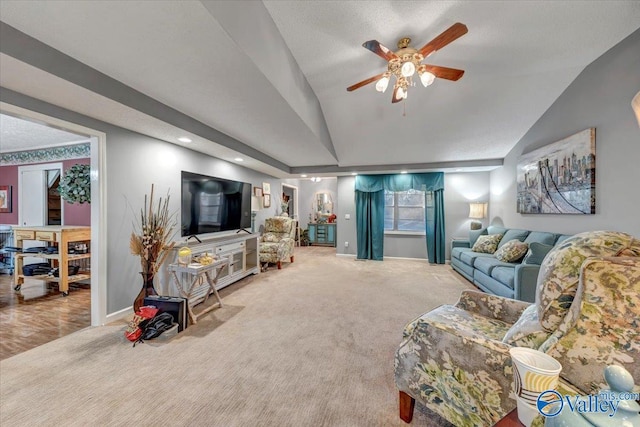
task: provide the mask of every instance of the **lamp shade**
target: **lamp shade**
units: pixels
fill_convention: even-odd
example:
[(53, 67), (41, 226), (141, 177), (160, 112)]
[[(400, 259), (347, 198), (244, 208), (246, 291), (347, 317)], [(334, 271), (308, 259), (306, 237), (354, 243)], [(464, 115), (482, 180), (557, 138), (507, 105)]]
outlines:
[(487, 205), (486, 203), (476, 202), (471, 202), (473, 203), (469, 203), (469, 218), (476, 219), (481, 219), (486, 217), (487, 211), (486, 209)]
[(632, 101), (632, 107), (635, 113), (638, 123), (639, 127), (640, 125), (640, 92), (638, 92), (635, 96)]
[(261, 206), (260, 199), (258, 196), (252, 196), (251, 199), (251, 210), (252, 212), (256, 212), (260, 210)]

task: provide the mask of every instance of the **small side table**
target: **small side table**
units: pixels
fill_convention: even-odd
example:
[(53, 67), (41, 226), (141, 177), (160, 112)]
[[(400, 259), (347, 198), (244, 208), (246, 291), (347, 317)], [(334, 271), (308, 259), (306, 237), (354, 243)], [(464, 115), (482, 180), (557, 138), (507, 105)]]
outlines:
[(517, 409), (513, 409), (513, 410), (500, 420), (496, 423), (494, 427), (524, 427), (524, 425), (519, 421), (517, 413)]
[[(223, 269), (229, 265), (229, 258), (221, 258), (216, 260), (211, 264), (206, 265), (196, 264), (193, 263), (188, 265), (172, 264), (168, 265), (168, 270), (171, 274), (173, 278), (180, 295), (188, 300), (187, 309), (191, 323), (196, 325), (198, 317), (216, 308), (223, 306), (221, 299), (215, 287), (219, 276)], [(201, 283), (204, 278), (210, 287), (201, 301), (192, 301), (192, 294), (197, 285)], [(196, 315), (192, 307), (202, 302), (206, 302), (212, 291), (218, 302), (206, 308)], [(177, 273), (185, 273), (189, 275), (191, 279), (190, 284), (183, 284)]]

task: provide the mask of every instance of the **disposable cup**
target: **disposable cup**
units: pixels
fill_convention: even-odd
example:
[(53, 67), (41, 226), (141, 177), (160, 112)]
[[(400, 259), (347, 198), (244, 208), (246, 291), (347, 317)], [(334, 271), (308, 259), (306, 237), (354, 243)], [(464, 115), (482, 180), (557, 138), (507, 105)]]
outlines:
[(514, 380), (514, 390), (517, 396), (531, 405), (536, 405), (537, 399), (540, 393), (547, 390), (555, 390), (557, 387), (562, 366), (556, 359), (544, 353), (534, 349), (519, 347), (510, 348), (510, 354), (513, 362)]
[(526, 427), (530, 427), (534, 418), (538, 413), (537, 407), (528, 403), (523, 399), (519, 397), (516, 397), (517, 403), (517, 410), (518, 418), (522, 424)]

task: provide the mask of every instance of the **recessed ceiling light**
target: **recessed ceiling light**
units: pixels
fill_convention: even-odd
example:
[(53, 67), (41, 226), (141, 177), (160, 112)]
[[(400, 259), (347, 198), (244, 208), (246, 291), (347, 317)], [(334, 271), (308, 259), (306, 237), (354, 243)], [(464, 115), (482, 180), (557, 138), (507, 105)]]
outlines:
[(455, 169), (456, 172), (459, 172), (463, 170), (460, 168)]
[(190, 138), (186, 137), (180, 137), (179, 136), (178, 141), (185, 143), (189, 143), (193, 141)]
[(237, 156), (234, 160), (238, 162), (242, 162), (243, 160), (243, 158), (238, 157)]
[(407, 171), (401, 171), (401, 174), (407, 174)]
[(308, 176), (306, 174), (302, 174), (301, 176), (302, 178), (306, 178)]
[(352, 172), (351, 174), (352, 176), (356, 176), (357, 174), (357, 172)]

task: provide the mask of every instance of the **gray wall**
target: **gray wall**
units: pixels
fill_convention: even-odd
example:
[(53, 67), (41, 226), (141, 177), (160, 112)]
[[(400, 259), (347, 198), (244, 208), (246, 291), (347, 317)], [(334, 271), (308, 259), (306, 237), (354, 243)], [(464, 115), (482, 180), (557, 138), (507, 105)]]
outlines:
[[(449, 173), (445, 174), (445, 189), (444, 193), (445, 205), (445, 232), (447, 244), (446, 247), (446, 259), (450, 259), (451, 240), (454, 238), (468, 238), (468, 234), (472, 220), (468, 218), (470, 202), (489, 202), (489, 194), (490, 172), (477, 172), (475, 173)], [(489, 218), (476, 221), (481, 221), (485, 227), (489, 224)], [(487, 209), (491, 210), (490, 204)], [(490, 218), (491, 213), (487, 214)]]
[[(468, 202), (473, 201), (488, 201), (489, 183), (489, 172), (477, 172), (475, 173), (457, 173), (445, 174), (445, 188), (444, 192), (445, 214), (446, 258), (450, 258), (450, 242), (453, 237), (467, 237), (470, 224)], [(357, 237), (355, 217), (355, 194), (354, 190), (355, 178), (350, 176), (348, 177), (338, 177), (338, 196), (339, 208), (337, 212), (339, 223), (337, 231), (337, 254), (355, 255), (357, 251), (356, 241)], [(425, 235), (385, 234), (384, 245), (384, 257), (427, 258)], [(345, 214), (351, 215), (351, 220), (345, 220)], [(488, 226), (488, 219), (484, 219), (483, 224)], [(349, 248), (344, 246), (345, 242), (349, 242)]]
[[(618, 230), (640, 236), (638, 173), (640, 158), (640, 129), (630, 105), (633, 97), (640, 89), (640, 29), (631, 35), (588, 66), (584, 70), (515, 146), (505, 159), (503, 167), (491, 173), (491, 188), (490, 209), (492, 221), (511, 227), (567, 233), (604, 229)], [(574, 215), (525, 215), (516, 213), (516, 168), (518, 156), (576, 133), (590, 127), (596, 127), (596, 214), (580, 216)]]
[[(337, 192), (338, 208), (336, 212), (338, 224), (337, 227), (337, 254), (356, 255), (357, 251), (356, 217), (355, 202), (355, 177), (351, 176), (337, 177)], [(344, 215), (349, 215), (350, 219), (346, 220)], [(349, 242), (349, 247), (345, 247), (345, 242)]]
[[(260, 187), (263, 182), (269, 182), (273, 191), (279, 194), (281, 187), (281, 180), (246, 168), (105, 123), (17, 93), (0, 87), (0, 99), (4, 102), (87, 127), (106, 133), (106, 163), (107, 191), (107, 229), (109, 238), (107, 244), (107, 314), (114, 313), (131, 305), (141, 286), (139, 260), (129, 252), (129, 239), (134, 221), (134, 213), (140, 209), (145, 194), (149, 193), (151, 184), (155, 184), (156, 194), (163, 195), (170, 189), (171, 198), (170, 209), (180, 214), (180, 171), (183, 170), (247, 182)], [(260, 211), (256, 219), (256, 228), (263, 224), (264, 219), (275, 214), (275, 203), (271, 208)]]

